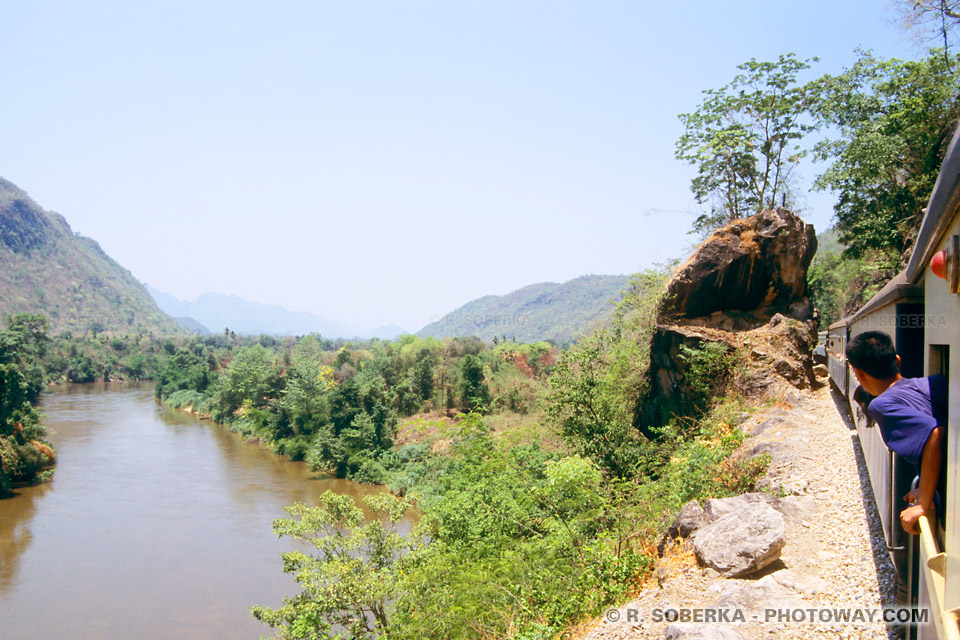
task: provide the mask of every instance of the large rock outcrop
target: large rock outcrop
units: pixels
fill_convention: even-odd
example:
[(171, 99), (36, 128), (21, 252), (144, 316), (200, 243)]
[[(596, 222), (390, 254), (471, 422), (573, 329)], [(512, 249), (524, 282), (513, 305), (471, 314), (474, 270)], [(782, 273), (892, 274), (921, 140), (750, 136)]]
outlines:
[(701, 318), (722, 314), (745, 322), (764, 323), (778, 313), (802, 320), (810, 319), (812, 311), (807, 294), (806, 273), (816, 251), (817, 242), (814, 228), (786, 209), (765, 210), (749, 218), (734, 221), (711, 234), (677, 272), (669, 284), (666, 299), (661, 309), (662, 319)]
[(698, 401), (702, 404), (703, 385), (690, 378), (691, 362), (689, 354), (715, 342), (724, 345), (729, 353), (749, 364), (738, 368), (738, 390), (749, 396), (760, 396), (781, 380), (801, 389), (814, 383), (810, 345), (817, 331), (806, 283), (807, 271), (817, 247), (815, 229), (784, 208), (762, 211), (754, 216), (733, 222), (710, 235), (672, 277), (662, 302), (650, 348), (649, 391), (636, 408), (636, 425), (644, 434), (653, 434), (652, 428), (667, 422), (674, 413), (696, 410)]

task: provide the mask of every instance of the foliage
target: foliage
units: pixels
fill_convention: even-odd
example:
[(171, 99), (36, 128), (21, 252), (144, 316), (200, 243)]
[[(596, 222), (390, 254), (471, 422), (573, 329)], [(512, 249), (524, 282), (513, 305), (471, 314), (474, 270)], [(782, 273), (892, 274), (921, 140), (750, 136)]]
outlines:
[(808, 90), (819, 96), (813, 110), (819, 121), (839, 131), (839, 137), (823, 140), (815, 146), (815, 159), (831, 162), (814, 186), (838, 192), (838, 201), (834, 208), (840, 239), (847, 247), (845, 253), (852, 257), (868, 257), (871, 250), (905, 262), (922, 219), (923, 213), (938, 174), (945, 150), (960, 113), (960, 73), (947, 63), (943, 55), (933, 54), (920, 61), (882, 60), (860, 50), (857, 62), (843, 74), (836, 76), (827, 75), (811, 83)]
[(364, 501), (375, 517), (364, 524), (363, 513), (350, 496), (328, 492), (321, 495), (318, 506), (311, 507), (298, 503), (286, 509), (294, 518), (275, 520), (273, 528), (278, 537), (290, 536), (312, 546), (316, 552), (291, 551), (282, 554), (284, 571), (293, 575), (302, 589), (300, 594), (285, 599), (283, 605), (276, 609), (260, 606), (250, 609), (257, 619), (280, 630), (280, 638), (292, 640), (345, 637), (360, 639), (378, 637), (389, 628), (388, 604), (401, 594), (398, 588), (410, 552), (421, 544), (417, 538), (400, 536), (395, 527), (409, 507), (408, 503), (386, 494), (367, 496)]
[(235, 357), (218, 381), (213, 400), (213, 419), (220, 421), (227, 421), (242, 412), (252, 414), (251, 410), (264, 409), (275, 397), (279, 387), (279, 368), (272, 355), (262, 345), (258, 344), (253, 346), (243, 347), (238, 350)]
[(164, 398), (180, 391), (191, 391), (200, 393), (206, 390), (210, 384), (209, 364), (193, 352), (185, 349), (181, 349), (168, 359), (156, 379), (155, 393), (158, 398)]
[(899, 261), (891, 261), (891, 255), (881, 252), (871, 251), (861, 258), (855, 258), (843, 253), (843, 246), (821, 243), (808, 271), (808, 286), (814, 307), (819, 310), (821, 329), (853, 313), (869, 300), (896, 271)]
[[(331, 637), (333, 619), (356, 637), (370, 637), (371, 632), (396, 640), (503, 637), (552, 639), (566, 627), (631, 595), (653, 560), (643, 551), (659, 539), (676, 510), (689, 499), (727, 496), (750, 490), (767, 461), (729, 458), (744, 438), (735, 425), (746, 413), (740, 404), (728, 401), (700, 420), (679, 420), (667, 426), (650, 456), (657, 459), (655, 474), (629, 481), (609, 479), (595, 461), (580, 455), (546, 451), (535, 444), (515, 445), (494, 437), (480, 414), (467, 414), (450, 430), (451, 448), (441, 456), (415, 445), (395, 451), (392, 461), (420, 471), (411, 487), (421, 515), (413, 533), (391, 539), (390, 548), (400, 549), (386, 568), (372, 567), (352, 553), (348, 562), (331, 552), (319, 557), (284, 553), (286, 570), (296, 572), (303, 591), (276, 610), (265, 610), (257, 617), (282, 629), (282, 638)], [(352, 548), (359, 521), (334, 523), (327, 545)], [(357, 627), (359, 604), (367, 607), (366, 626)], [(340, 598), (341, 593), (362, 594), (371, 598)], [(376, 530), (385, 524), (378, 518), (369, 524)]]
[(43, 385), (43, 371), (39, 359), (45, 352), (48, 340), (46, 318), (33, 314), (22, 314), (7, 319), (7, 329), (0, 331), (0, 495), (8, 493), (16, 482), (31, 483), (39, 480), (44, 467), (52, 463), (53, 448), (44, 440), (45, 430), (41, 423), (40, 414), (32, 404)]
[(186, 409), (203, 414), (208, 413), (210, 397), (198, 391), (190, 389), (182, 389), (172, 393), (164, 399), (164, 403), (174, 409)]
[(640, 486), (641, 502), (647, 509), (647, 518), (638, 525), (638, 531), (649, 537), (660, 535), (679, 508), (689, 500), (738, 495), (753, 490), (757, 479), (764, 473), (770, 459), (762, 455), (754, 458), (731, 457), (743, 441), (743, 433), (736, 427), (749, 414), (738, 399), (729, 399), (721, 402), (700, 419), (678, 417), (663, 428), (660, 446), (663, 454), (662, 465), (656, 469), (656, 475)]
[(948, 59), (948, 54), (951, 38), (960, 27), (960, 3), (956, 0), (897, 0), (894, 4), (903, 19), (903, 25), (905, 29), (912, 32), (922, 39), (938, 41), (943, 47), (944, 56)]
[(806, 152), (799, 144), (803, 136), (813, 130), (813, 125), (804, 120), (812, 98), (810, 88), (797, 83), (797, 74), (809, 68), (817, 59), (802, 61), (787, 53), (774, 62), (759, 62), (753, 59), (738, 66), (741, 71), (729, 84), (719, 89), (703, 91), (706, 97), (696, 112), (679, 115), (686, 131), (676, 144), (676, 157), (698, 167), (691, 185), (696, 201), (708, 209), (694, 223), (694, 232), (705, 233), (734, 219), (749, 216), (764, 208), (773, 208), (782, 203), (791, 204), (795, 196), (791, 181), (793, 172)]
[(616, 477), (632, 477), (645, 456), (646, 442), (653, 434), (649, 432), (642, 435), (635, 427), (635, 408), (647, 389), (647, 374), (649, 366), (649, 346), (655, 325), (656, 313), (669, 271), (664, 268), (638, 274), (616, 310), (610, 327), (598, 330), (575, 346), (564, 352), (550, 379), (552, 392), (549, 398), (548, 414), (572, 449), (597, 462), (606, 473)]
[(470, 410), (484, 410), (490, 399), (490, 395), (485, 380), (485, 375), (482, 361), (476, 356), (467, 354), (460, 361), (460, 391), (461, 405)]
[(634, 578), (650, 561), (605, 523), (615, 518), (616, 505), (597, 465), (583, 457), (551, 455), (535, 445), (509, 447), (493, 439), (477, 414), (464, 418), (446, 467), (430, 491), (420, 494), (422, 513), (419, 529), (430, 542), (413, 554), (396, 607), (391, 638), (470, 638), (518, 636), (551, 637), (572, 619), (597, 612), (635, 588)]
[(552, 368), (558, 349), (546, 343), (524, 344), (501, 342), (494, 347), (475, 338), (439, 340), (407, 335), (392, 341), (371, 340), (363, 342), (329, 341), (313, 335), (298, 339), (248, 338), (228, 334), (140, 343), (115, 338), (94, 341), (99, 350), (76, 346), (63, 354), (64, 362), (88, 361), (92, 379), (117, 360), (105, 356), (116, 348), (124, 358), (148, 355), (156, 360), (157, 396), (171, 406), (184, 407), (207, 414), (247, 437), (269, 444), (276, 453), (298, 460), (306, 460), (311, 467), (369, 483), (390, 483), (394, 469), (388, 457), (399, 417), (437, 411), (451, 415), (457, 410), (483, 406), (490, 411), (529, 412), (537, 408), (545, 374)]
[(736, 358), (729, 347), (719, 342), (707, 342), (699, 348), (691, 348), (681, 344), (679, 358), (685, 365), (683, 384), (689, 388), (690, 406), (687, 412), (697, 414), (709, 408), (715, 397), (723, 392), (736, 363)]

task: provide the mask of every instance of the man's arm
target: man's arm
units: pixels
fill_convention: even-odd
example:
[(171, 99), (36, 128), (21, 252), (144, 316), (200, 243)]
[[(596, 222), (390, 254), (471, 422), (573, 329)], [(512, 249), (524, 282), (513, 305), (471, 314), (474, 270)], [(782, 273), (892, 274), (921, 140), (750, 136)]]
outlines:
[(941, 462), (941, 439), (943, 427), (938, 426), (931, 433), (923, 449), (921, 461), (920, 477), (918, 489), (907, 494), (904, 500), (911, 500), (912, 504), (901, 512), (900, 519), (905, 532), (912, 534), (918, 533), (917, 522), (922, 515), (933, 515), (933, 501), (939, 478)]

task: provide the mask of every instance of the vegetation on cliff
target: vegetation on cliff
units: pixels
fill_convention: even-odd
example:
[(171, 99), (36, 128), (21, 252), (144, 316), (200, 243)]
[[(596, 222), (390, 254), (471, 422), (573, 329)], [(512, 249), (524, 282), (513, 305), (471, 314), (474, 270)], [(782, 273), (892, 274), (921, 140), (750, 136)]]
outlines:
[(0, 316), (37, 312), (48, 317), (51, 336), (67, 331), (76, 336), (116, 333), (175, 334), (181, 331), (173, 320), (161, 312), (141, 283), (106, 254), (95, 241), (74, 233), (62, 215), (42, 210), (24, 191), (0, 177)]

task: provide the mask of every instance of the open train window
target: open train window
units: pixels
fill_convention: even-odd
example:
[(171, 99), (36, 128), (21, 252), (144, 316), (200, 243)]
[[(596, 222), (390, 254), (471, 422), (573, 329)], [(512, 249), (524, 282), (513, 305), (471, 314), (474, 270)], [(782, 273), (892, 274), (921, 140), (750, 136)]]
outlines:
[(904, 377), (912, 378), (923, 376), (924, 326), (924, 303), (898, 303), (896, 307), (896, 326), (894, 339), (897, 353), (901, 356), (901, 372)]
[(934, 375), (939, 374), (949, 377), (949, 367), (950, 345), (930, 345), (929, 350), (929, 360), (928, 375)]

